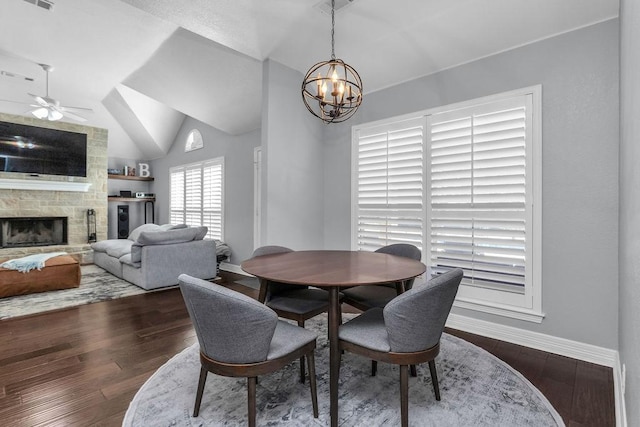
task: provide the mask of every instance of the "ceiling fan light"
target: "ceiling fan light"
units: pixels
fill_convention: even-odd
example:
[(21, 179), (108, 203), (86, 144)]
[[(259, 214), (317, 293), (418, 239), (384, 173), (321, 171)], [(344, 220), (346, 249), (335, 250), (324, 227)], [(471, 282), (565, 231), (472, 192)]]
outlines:
[(41, 119), (45, 119), (48, 117), (49, 113), (49, 112), (46, 108), (42, 107), (35, 110), (31, 111), (31, 114), (37, 118)]
[(62, 113), (54, 109), (49, 109), (45, 107), (42, 107), (32, 111), (31, 114), (40, 119), (51, 121), (59, 120), (63, 117)]
[(53, 121), (60, 120), (63, 116), (64, 115), (60, 112), (56, 110), (50, 110), (47, 118), (49, 121)]

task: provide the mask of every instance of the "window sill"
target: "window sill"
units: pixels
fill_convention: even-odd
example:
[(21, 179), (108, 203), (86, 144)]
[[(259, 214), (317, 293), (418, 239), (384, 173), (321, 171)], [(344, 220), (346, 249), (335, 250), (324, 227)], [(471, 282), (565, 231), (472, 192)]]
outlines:
[(534, 323), (541, 323), (545, 316), (545, 314), (540, 311), (524, 308), (488, 302), (487, 301), (465, 298), (457, 298), (454, 303), (454, 307), (456, 307), (485, 313), (507, 317)]

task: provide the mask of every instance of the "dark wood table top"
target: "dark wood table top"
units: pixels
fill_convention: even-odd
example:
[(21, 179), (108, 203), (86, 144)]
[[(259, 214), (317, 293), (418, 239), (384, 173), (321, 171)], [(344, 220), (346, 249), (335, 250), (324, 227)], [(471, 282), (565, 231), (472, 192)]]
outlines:
[(427, 268), (423, 263), (409, 258), (374, 252), (330, 250), (314, 250), (312, 251), (298, 251), (260, 256), (242, 262), (241, 267), (246, 272), (263, 279), (285, 283), (302, 284), (320, 287), (343, 287), (397, 282), (409, 279), (423, 274)]

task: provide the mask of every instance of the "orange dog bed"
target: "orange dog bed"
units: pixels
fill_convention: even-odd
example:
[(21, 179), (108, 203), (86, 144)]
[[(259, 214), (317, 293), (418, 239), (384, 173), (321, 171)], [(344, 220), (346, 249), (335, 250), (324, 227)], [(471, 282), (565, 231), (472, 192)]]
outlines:
[(45, 263), (45, 267), (40, 270), (32, 270), (26, 273), (0, 267), (0, 298), (19, 295), (78, 287), (80, 285), (81, 275), (80, 267), (78, 261), (69, 255), (62, 255), (48, 259)]

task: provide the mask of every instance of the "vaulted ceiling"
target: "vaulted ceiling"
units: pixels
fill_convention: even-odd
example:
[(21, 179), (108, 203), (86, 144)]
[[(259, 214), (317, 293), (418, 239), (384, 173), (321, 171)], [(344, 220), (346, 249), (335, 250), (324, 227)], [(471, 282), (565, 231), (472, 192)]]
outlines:
[[(44, 0), (4, 0), (0, 1), (0, 112), (24, 115), (31, 110), (32, 94), (44, 95), (46, 91), (45, 73), (38, 63), (55, 66), (49, 77), (49, 96), (60, 101), (62, 105), (91, 108), (94, 112), (78, 113), (87, 117), (87, 124), (109, 129), (109, 156), (147, 160), (165, 156), (185, 115), (234, 135), (259, 128), (262, 84), (262, 61), (269, 57), (304, 74), (310, 66), (331, 56), (329, 1), (305, 0), (53, 0), (51, 11), (30, 3)], [(619, 0), (352, 0), (336, 0), (336, 55), (355, 67), (362, 77), (366, 94), (392, 85), (618, 16)]]

